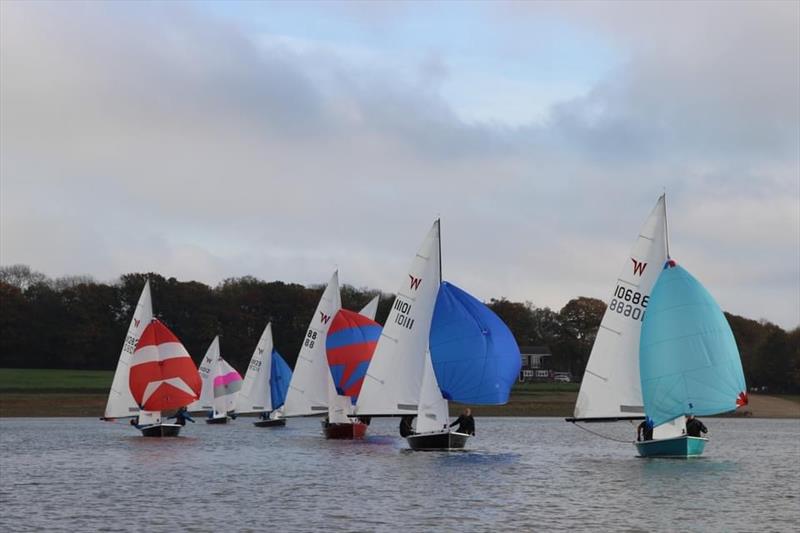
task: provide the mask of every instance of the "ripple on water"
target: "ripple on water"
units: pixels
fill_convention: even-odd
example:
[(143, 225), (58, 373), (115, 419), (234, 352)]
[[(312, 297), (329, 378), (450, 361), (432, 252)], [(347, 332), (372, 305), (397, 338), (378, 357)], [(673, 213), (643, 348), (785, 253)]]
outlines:
[[(636, 459), (633, 446), (597, 438), (557, 419), (490, 418), (478, 420), (478, 436), (470, 441), (468, 452), (409, 452), (404, 440), (396, 437), (396, 420), (374, 419), (368, 438), (360, 442), (326, 441), (321, 436), (317, 419), (291, 419), (285, 428), (255, 428), (244, 418), (225, 426), (190, 424), (179, 439), (143, 439), (125, 424), (102, 424), (93, 419), (0, 419), (0, 531), (82, 531), (87, 530), (207, 531), (212, 530), (261, 531), (268, 528), (290, 531), (329, 530), (419, 531), (608, 530), (641, 531), (663, 530), (722, 531), (787, 530), (800, 522), (797, 500), (800, 476), (797, 421), (738, 419), (708, 419), (714, 435), (704, 458), (697, 460)], [(606, 433), (630, 439), (631, 425), (609, 425)]]

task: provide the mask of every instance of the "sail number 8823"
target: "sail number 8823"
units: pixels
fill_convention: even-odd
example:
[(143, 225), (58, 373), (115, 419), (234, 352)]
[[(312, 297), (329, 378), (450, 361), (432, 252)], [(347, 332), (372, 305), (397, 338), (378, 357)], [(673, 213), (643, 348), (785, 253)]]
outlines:
[(639, 292), (632, 289), (617, 285), (614, 292), (614, 296), (609, 305), (608, 309), (624, 316), (629, 317), (635, 320), (643, 320), (645, 310), (649, 299), (649, 295), (643, 295)]

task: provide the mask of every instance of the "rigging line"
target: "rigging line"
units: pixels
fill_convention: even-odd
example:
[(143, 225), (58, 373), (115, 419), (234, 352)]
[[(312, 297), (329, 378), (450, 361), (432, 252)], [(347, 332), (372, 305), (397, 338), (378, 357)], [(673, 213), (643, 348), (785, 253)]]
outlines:
[(577, 422), (573, 422), (574, 425), (579, 428), (592, 434), (608, 440), (623, 443), (631, 443), (631, 440), (625, 440), (619, 439), (612, 437), (596, 432), (578, 424)]

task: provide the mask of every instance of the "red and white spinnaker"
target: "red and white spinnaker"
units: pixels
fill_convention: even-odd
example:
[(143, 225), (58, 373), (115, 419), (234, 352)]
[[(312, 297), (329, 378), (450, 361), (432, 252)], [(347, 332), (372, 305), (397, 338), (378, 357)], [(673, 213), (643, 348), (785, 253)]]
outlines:
[(180, 340), (160, 321), (153, 319), (143, 332), (137, 344), (131, 360), (129, 383), (132, 396), (143, 411), (162, 411), (180, 408), (188, 405), (198, 398), (201, 390), (201, 382), (197, 368)]

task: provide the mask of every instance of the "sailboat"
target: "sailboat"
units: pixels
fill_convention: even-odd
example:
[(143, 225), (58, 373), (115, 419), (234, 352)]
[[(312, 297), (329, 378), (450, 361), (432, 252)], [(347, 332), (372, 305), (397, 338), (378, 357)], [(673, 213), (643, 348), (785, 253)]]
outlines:
[(416, 425), (416, 434), (407, 437), (410, 447), (415, 450), (463, 448), (467, 438), (465, 434), (449, 430), (446, 425), (448, 418), (448, 401), (477, 405), (502, 405), (507, 403), (511, 389), (520, 374), (521, 356), (516, 340), (506, 324), (492, 311), (476, 298), (446, 280), (440, 286), (433, 315)]
[(485, 404), (506, 403), (511, 388), (518, 375), (521, 362), (519, 350), (512, 334), (497, 316), (476, 299), (454, 286), (441, 280), (440, 220), (436, 220), (415, 257), (397, 295), (368, 368), (356, 406), (358, 416), (391, 416), (416, 417), (416, 428), (407, 440), (412, 450), (447, 450), (464, 448), (469, 435), (451, 430), (449, 426), (448, 400)]
[(273, 346), (271, 322), (264, 329), (248, 366), (241, 389), (236, 398), (236, 405), (235, 409), (237, 414), (254, 413), (261, 413), (262, 417), (253, 424), (258, 427), (270, 427), (285, 426), (285, 418), (280, 417), (280, 409), (284, 403), (292, 373), (289, 367)]
[(328, 364), (335, 389), (333, 394), (329, 399), (328, 417), (323, 423), (323, 432), (326, 438), (335, 439), (344, 439), (363, 438), (368, 425), (365, 420), (352, 418), (353, 406), (357, 400), (368, 365), (376, 346), (382, 327), (374, 320), (379, 297), (375, 296), (359, 313), (344, 309), (339, 310), (331, 323), (326, 340), (326, 351)]
[[(645, 420), (646, 407), (642, 392), (642, 377), (640, 371), (640, 344), (643, 322), (651, 312), (652, 290), (668, 261), (668, 233), (665, 195), (661, 195), (641, 229), (615, 283), (611, 299), (602, 320), (586, 368), (573, 415), (567, 422), (604, 422)], [(683, 412), (669, 419), (659, 418), (653, 429), (653, 440), (679, 439), (685, 435), (687, 423)]]
[(132, 396), (140, 407), (140, 412), (137, 426), (144, 436), (177, 436), (182, 425), (163, 423), (161, 413), (166, 410), (179, 409), (192, 403), (199, 395), (201, 384), (197, 369), (189, 354), (176, 336), (163, 324), (154, 317), (144, 330), (137, 343), (130, 361), (129, 385)]
[[(161, 410), (183, 407), (183, 402), (191, 395), (191, 401), (196, 398), (199, 387), (191, 373), (198, 374), (190, 360), (192, 371), (182, 358), (186, 353), (182, 345), (163, 324), (154, 325), (149, 279), (145, 284), (136, 305), (118, 361), (104, 414), (102, 420), (113, 420), (132, 417), (144, 436), (178, 436), (181, 425), (163, 423)], [(157, 332), (158, 339), (169, 339), (163, 349), (168, 351), (162, 353), (161, 343), (154, 344), (154, 336)], [(152, 362), (160, 362), (157, 368)]]
[(242, 376), (221, 356), (219, 336), (215, 336), (206, 352), (198, 371), (202, 384), (202, 389), (199, 398), (188, 407), (188, 412), (208, 412), (206, 422), (210, 424), (223, 424), (227, 423), (229, 415), (234, 412), (236, 395), (241, 388), (242, 382)]
[(329, 399), (335, 395), (325, 352), (325, 341), (332, 319), (341, 307), (341, 300), (337, 270), (332, 276), (323, 293), (309, 325), (296, 361), (283, 408), (282, 416), (286, 418), (304, 416), (325, 415), (329, 408)]
[[(643, 321), (640, 345), (640, 374), (645, 412), (656, 427), (688, 415), (713, 415), (732, 411), (748, 403), (747, 390), (739, 353), (731, 328), (718, 304), (707, 290), (688, 272), (669, 258), (653, 289), (646, 317)], [(641, 457), (694, 457), (702, 454), (708, 439), (700, 436), (682, 435), (669, 438), (654, 439), (635, 443)]]

